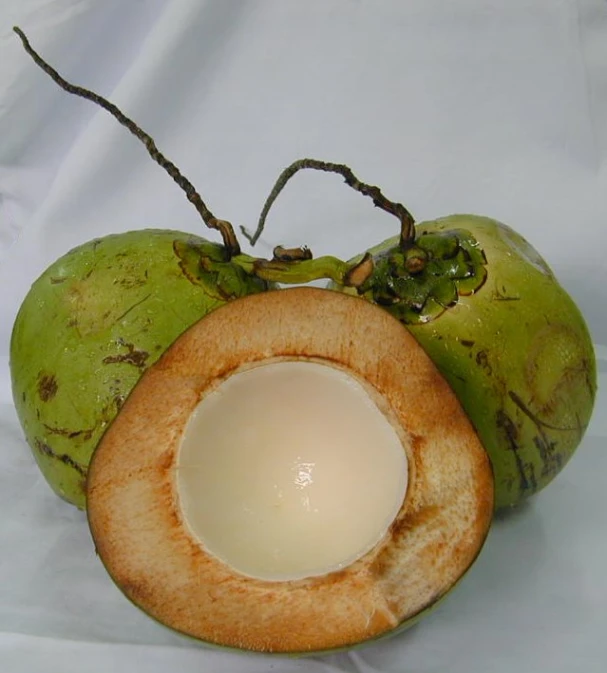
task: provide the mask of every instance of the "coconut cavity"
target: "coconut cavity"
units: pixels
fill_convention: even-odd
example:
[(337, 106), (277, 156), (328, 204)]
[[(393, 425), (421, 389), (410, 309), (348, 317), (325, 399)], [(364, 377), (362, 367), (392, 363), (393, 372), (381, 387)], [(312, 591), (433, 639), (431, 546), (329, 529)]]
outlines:
[(353, 376), (326, 363), (303, 361), (284, 361), (261, 364), (230, 376), (204, 397), (187, 423), (177, 460), (176, 484), (182, 515), (193, 535), (206, 549), (240, 573), (265, 580), (294, 580), (341, 570), (371, 550), (383, 537), (403, 504), (407, 483), (407, 458), (398, 433), (364, 386)]

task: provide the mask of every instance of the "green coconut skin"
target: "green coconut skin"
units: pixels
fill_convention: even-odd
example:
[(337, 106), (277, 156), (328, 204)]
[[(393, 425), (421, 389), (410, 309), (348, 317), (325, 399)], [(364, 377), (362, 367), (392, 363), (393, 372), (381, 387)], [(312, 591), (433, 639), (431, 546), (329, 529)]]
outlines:
[[(416, 236), (458, 230), (468, 232), (477, 242), (485, 257), (482, 284), (470, 294), (459, 294), (454, 304), (423, 320), (400, 318), (430, 356), (454, 390), (474, 425), (492, 461), (496, 483), (496, 510), (504, 509), (518, 504), (547, 486), (568, 462), (583, 437), (593, 410), (597, 384), (596, 361), (589, 331), (580, 311), (539, 254), (525, 239), (508, 226), (489, 218), (471, 215), (454, 215), (416, 225)], [(399, 240), (397, 236), (370, 250), (375, 260), (398, 249)], [(396, 315), (403, 310), (395, 305), (384, 307)], [(353, 293), (355, 291), (332, 284), (333, 288)], [(368, 290), (363, 296), (373, 302), (373, 294)]]
[(224, 247), (178, 231), (149, 229), (111, 235), (88, 242), (70, 251), (55, 262), (35, 281), (20, 308), (13, 329), (10, 348), (10, 367), (14, 402), (26, 439), (45, 478), (58, 496), (84, 510), (86, 503), (85, 491), (87, 470), (94, 448), (142, 374), (182, 332), (205, 315), (233, 298), (269, 289), (268, 283), (245, 273), (242, 269), (226, 260)]

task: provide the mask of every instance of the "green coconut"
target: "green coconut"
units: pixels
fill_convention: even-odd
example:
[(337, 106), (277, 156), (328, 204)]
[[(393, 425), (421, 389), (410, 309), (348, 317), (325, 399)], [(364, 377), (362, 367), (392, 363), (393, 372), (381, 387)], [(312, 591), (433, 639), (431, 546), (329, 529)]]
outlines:
[(186, 233), (167, 230), (141, 230), (108, 236), (85, 243), (58, 259), (35, 281), (20, 308), (13, 329), (10, 350), (10, 368), (15, 406), (28, 443), (42, 472), (54, 491), (68, 502), (84, 508), (87, 469), (93, 450), (141, 375), (183, 331), (206, 314), (234, 298), (266, 290), (268, 283), (246, 273), (235, 263), (226, 260), (225, 247)]
[(496, 481), (496, 509), (515, 505), (547, 486), (568, 462), (581, 441), (592, 413), (596, 391), (596, 363), (591, 336), (580, 310), (537, 251), (513, 229), (493, 219), (472, 215), (454, 215), (416, 225), (416, 239), (403, 249), (398, 236), (370, 250), (376, 265), (373, 274), (362, 290), (362, 296), (383, 306), (408, 327), (450, 384), (473, 423), (491, 459)]
[(358, 295), (385, 308), (411, 331), (452, 387), (476, 429), (492, 461), (496, 483), (496, 510), (516, 505), (548, 485), (566, 465), (583, 437), (593, 410), (597, 386), (595, 353), (589, 331), (581, 312), (536, 249), (512, 228), (491, 218), (474, 215), (454, 215), (415, 225), (412, 215), (402, 204), (389, 201), (378, 188), (361, 182), (347, 166), (307, 158), (295, 162), (281, 173), (265, 205), (255, 234), (246, 236), (254, 244), (264, 227), (269, 209), (288, 181), (298, 171), (305, 168), (341, 174), (350, 187), (373, 199), (374, 204), (401, 220), (401, 235), (387, 240), (351, 261), (359, 264), (346, 283), (330, 283), (330, 288)]

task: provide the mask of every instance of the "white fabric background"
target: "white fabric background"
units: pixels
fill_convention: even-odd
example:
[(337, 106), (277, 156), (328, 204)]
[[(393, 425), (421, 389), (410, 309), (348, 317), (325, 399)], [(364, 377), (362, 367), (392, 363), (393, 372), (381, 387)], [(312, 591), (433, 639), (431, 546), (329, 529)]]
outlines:
[[(607, 383), (607, 231), (607, 2), (603, 0), (309, 0), (2, 0), (0, 7), (0, 589), (0, 671), (4, 673), (191, 672), (439, 672), (597, 673), (607, 671), (607, 510), (604, 490), (607, 401), (603, 389), (587, 437), (571, 464), (546, 492), (514, 515), (499, 519), (476, 566), (441, 608), (415, 628), (394, 639), (353, 652), (313, 659), (294, 660), (207, 650), (156, 625), (121, 596), (96, 560), (83, 515), (54, 497), (35, 468), (13, 412), (8, 373), (8, 344), (13, 318), (30, 284), (48, 264), (77, 243), (108, 233), (152, 226), (203, 232), (203, 225), (182, 193), (127, 132), (102, 111), (59, 90), (28, 58), (10, 27), (18, 22), (36, 46), (66, 77), (110, 97), (154, 136), (159, 147), (183, 169), (218, 216), (252, 227), (271, 184), (282, 168), (302, 155), (349, 163), (362, 179), (381, 185), (388, 197), (404, 201), (420, 220), (459, 211), (486, 214), (510, 223), (539, 248), (586, 315), (596, 344), (602, 389)], [(337, 176), (305, 173), (295, 179), (276, 205), (258, 250), (265, 255), (275, 243), (308, 244), (317, 255), (333, 252), (345, 258), (395, 233), (395, 221), (346, 188)]]

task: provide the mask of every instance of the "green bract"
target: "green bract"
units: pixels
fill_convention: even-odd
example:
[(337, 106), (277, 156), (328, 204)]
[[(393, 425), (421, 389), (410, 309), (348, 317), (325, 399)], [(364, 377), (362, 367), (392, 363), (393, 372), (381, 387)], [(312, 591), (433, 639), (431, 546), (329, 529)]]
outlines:
[(561, 471), (582, 439), (592, 412), (596, 389), (596, 365), (591, 338), (581, 313), (536, 250), (510, 227), (488, 218), (471, 215), (456, 215), (416, 225), (415, 239), (403, 247), (395, 237), (372, 249), (374, 272), (358, 290), (365, 298), (379, 304), (406, 324), (456, 392), (492, 460), (496, 482), (496, 509), (514, 505), (543, 488)]
[(142, 230), (108, 236), (88, 242), (72, 250), (55, 262), (36, 280), (20, 308), (12, 333), (10, 359), (13, 394), (18, 415), (37, 462), (53, 490), (63, 498), (81, 508), (85, 508), (85, 483), (88, 465), (95, 446), (141, 375), (182, 332), (203, 316), (233, 298), (266, 290), (268, 283), (249, 275), (236, 264), (227, 261), (224, 247), (186, 233), (164, 230)]

